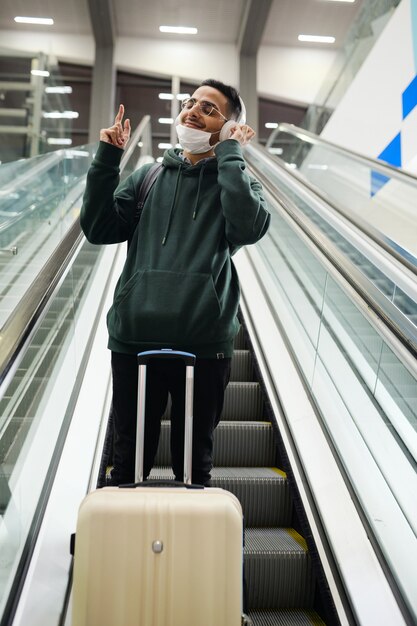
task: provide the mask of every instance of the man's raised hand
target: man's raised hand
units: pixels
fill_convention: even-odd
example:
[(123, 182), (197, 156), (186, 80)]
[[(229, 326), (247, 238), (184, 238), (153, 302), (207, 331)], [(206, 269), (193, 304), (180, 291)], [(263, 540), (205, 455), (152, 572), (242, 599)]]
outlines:
[(109, 128), (101, 129), (100, 132), (100, 140), (104, 142), (109, 143), (125, 150), (125, 148), (130, 136), (131, 131), (130, 120), (126, 119), (123, 124), (124, 108), (123, 104), (120, 104), (118, 112), (116, 116), (114, 125)]
[(231, 136), (228, 138), (236, 140), (243, 146), (250, 142), (255, 135), (255, 131), (249, 126), (245, 124), (241, 125), (242, 124), (237, 124), (235, 128), (232, 128)]

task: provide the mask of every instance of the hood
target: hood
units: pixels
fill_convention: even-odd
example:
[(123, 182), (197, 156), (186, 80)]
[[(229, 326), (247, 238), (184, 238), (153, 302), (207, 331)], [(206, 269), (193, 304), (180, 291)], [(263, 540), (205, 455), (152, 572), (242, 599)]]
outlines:
[(184, 161), (180, 154), (182, 153), (182, 149), (178, 148), (172, 148), (164, 152), (163, 159), (163, 166), (169, 168), (180, 168), (185, 175), (196, 176), (200, 176), (200, 171), (203, 167), (205, 174), (217, 172), (217, 158), (203, 159), (201, 160), (194, 165), (192, 165)]

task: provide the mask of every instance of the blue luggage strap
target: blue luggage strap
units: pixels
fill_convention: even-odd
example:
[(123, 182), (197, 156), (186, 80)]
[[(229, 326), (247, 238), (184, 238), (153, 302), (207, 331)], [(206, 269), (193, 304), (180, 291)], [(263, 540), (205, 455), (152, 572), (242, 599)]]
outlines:
[(175, 359), (180, 359), (184, 360), (185, 364), (192, 367), (195, 363), (196, 357), (194, 354), (188, 352), (172, 350), (172, 349), (165, 348), (160, 350), (156, 350), (146, 351), (138, 353), (137, 357), (138, 365), (146, 365), (152, 358)]

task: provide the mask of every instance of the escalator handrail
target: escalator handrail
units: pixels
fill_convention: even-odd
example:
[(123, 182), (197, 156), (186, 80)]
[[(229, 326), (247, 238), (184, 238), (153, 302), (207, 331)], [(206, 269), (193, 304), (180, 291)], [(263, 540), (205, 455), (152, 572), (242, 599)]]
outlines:
[[(27, 184), (31, 179), (39, 179), (41, 175), (45, 173), (45, 171), (55, 166), (65, 157), (67, 150), (60, 149), (45, 155), (34, 157), (33, 158), (36, 164), (30, 171), (19, 174), (5, 185), (1, 186), (2, 196), (13, 193), (21, 188), (23, 183)], [(28, 161), (32, 159), (27, 159)]]
[[(406, 250), (403, 255), (393, 244), (392, 240), (386, 236), (382, 236), (379, 230), (373, 227), (370, 223), (354, 214), (337, 203), (321, 192), (320, 189), (311, 183), (303, 176), (295, 170), (286, 168), (280, 158), (274, 158), (273, 161), (275, 167), (279, 167), (280, 172), (285, 173), (285, 176), (297, 181), (299, 185), (306, 189), (318, 198), (337, 213), (341, 215), (352, 224), (398, 261), (402, 265), (406, 267), (413, 274), (417, 275), (417, 264), (410, 260)], [(266, 148), (259, 144), (251, 144), (250, 148), (258, 151), (264, 157), (273, 158), (273, 156)]]
[[(264, 377), (269, 387), (268, 391), (271, 399), (276, 405), (274, 412), (280, 422), (279, 426), (287, 440), (284, 444), (286, 448), (294, 458), (296, 469), (307, 478), (301, 483), (310, 491), (311, 499), (307, 499), (309, 509), (313, 503), (313, 516), (320, 510), (320, 528), (316, 530), (318, 537), (326, 537), (325, 546), (329, 549), (328, 538), (333, 537), (330, 541), (334, 548), (334, 527), (329, 529), (324, 509), (317, 502), (316, 497), (318, 493), (322, 501), (328, 502), (329, 485), (325, 483), (322, 490), (316, 491), (310, 479), (311, 461), (313, 457), (317, 458), (317, 454), (306, 453), (306, 445), (311, 448), (313, 439), (312, 432), (307, 426), (309, 409), (303, 412), (302, 428), (296, 428), (300, 421), (300, 413), (297, 402), (294, 404), (293, 398), (296, 397), (298, 401), (305, 392), (312, 410), (312, 424), (318, 423), (324, 434), (330, 432), (323, 417), (323, 413), (317, 397), (313, 392), (313, 380), (306, 372), (306, 368), (301, 365), (303, 361), (291, 340), (291, 334), (286, 325), (286, 318), (282, 316), (274, 298), (274, 289), (284, 295), (286, 288), (282, 283), (278, 288), (274, 282), (264, 280), (271, 268), (271, 258), (254, 245), (244, 249), (245, 262), (239, 267), (240, 256), (238, 262), (239, 276), (245, 276), (241, 271), (246, 269), (244, 265), (249, 266), (255, 277), (259, 286), (259, 292), (263, 295), (254, 298), (251, 290), (242, 279), (242, 309), (246, 326), (250, 318), (250, 334), (252, 346), (256, 344), (255, 351), (256, 357), (263, 370)], [(409, 615), (409, 610), (404, 600), (403, 594), (398, 591), (398, 585), (381, 550), (377, 535), (367, 519), (365, 512), (366, 508), (364, 504), (366, 500), (358, 498), (354, 490), (349, 487), (354, 508), (358, 511), (367, 539), (365, 552), (361, 552), (361, 558), (369, 549), (379, 556), (376, 560), (382, 567), (383, 574), (393, 590), (401, 611), (405, 614)], [(293, 385), (289, 385), (287, 376), (282, 386), (282, 377), (279, 373), (282, 369), (281, 355), (288, 351), (289, 367), (294, 367), (301, 382), (300, 394), (295, 391)], [(263, 298), (270, 312), (270, 316), (282, 338), (283, 346), (279, 345), (275, 338), (271, 343), (271, 334), (264, 331), (264, 326), (268, 327), (267, 319), (262, 310), (262, 305)], [(338, 470), (343, 478), (346, 485), (353, 484), (346, 469), (350, 465), (338, 461)], [(337, 449), (336, 443), (332, 437), (325, 435), (330, 449), (330, 455), (337, 459), (342, 459)], [(323, 259), (324, 264), (336, 282), (344, 279), (339, 276), (336, 268), (332, 267), (327, 259)], [(361, 300), (359, 294), (354, 294), (353, 299), (367, 318), (366, 305)], [(313, 254), (321, 254), (315, 250), (315, 245), (313, 241), (304, 242)], [(346, 605), (352, 608), (357, 605), (351, 595)], [(297, 308), (292, 300), (291, 296), (287, 296), (293, 307), (293, 315), (297, 316)], [(350, 576), (352, 568), (347, 568), (341, 579), (346, 580), (346, 573)], [(331, 549), (329, 553), (334, 565), (335, 552)], [(318, 465), (320, 475), (323, 475), (323, 467), (320, 461)], [(298, 307), (299, 319), (303, 317), (302, 310)], [(309, 433), (304, 437), (299, 438), (302, 431)], [(287, 259), (284, 252), (282, 259), (285, 265)], [(275, 357), (279, 353), (279, 367)], [(335, 567), (337, 574), (341, 574), (339, 567)], [(256, 317), (260, 306), (261, 314)], [(307, 332), (303, 342), (309, 337)], [(343, 428), (342, 432), (346, 438), (346, 432)], [(340, 528), (340, 518), (336, 525)], [(288, 374), (288, 369), (284, 365), (285, 372)], [(247, 292), (252, 298), (245, 297)], [(315, 343), (313, 349), (319, 349)], [(404, 515), (399, 506), (400, 515)], [(292, 277), (298, 276), (296, 271)], [(375, 461), (369, 452), (371, 460)], [(268, 349), (272, 344), (273, 350)], [(356, 463), (358, 457), (354, 456)], [(343, 545), (343, 539), (339, 546)], [(387, 335), (383, 334), (385, 340)], [(329, 394), (327, 389), (325, 395)], [(333, 405), (331, 410), (335, 410)], [(356, 623), (354, 619), (351, 623)], [(268, 269), (268, 260), (270, 265)]]
[(322, 144), (328, 147), (333, 151), (357, 161), (367, 166), (371, 169), (377, 171), (386, 176), (417, 187), (417, 176), (391, 165), (386, 162), (362, 154), (345, 147), (340, 146), (311, 132), (291, 124), (285, 123), (279, 123), (277, 128), (273, 132), (267, 142), (266, 148), (271, 147), (276, 139), (276, 136), (281, 132), (287, 133), (308, 141), (308, 143), (319, 145)]
[(0, 331), (0, 389), (12, 368), (14, 364), (18, 360), (18, 356), (26, 342), (34, 330), (41, 315), (53, 293), (64, 277), (73, 256), (83, 238), (79, 221), (76, 221), (61, 241), (59, 245), (29, 287), (19, 302), (17, 310), (9, 317)]
[[(413, 376), (417, 379), (417, 344), (414, 339), (406, 334), (401, 326), (394, 319), (396, 310), (393, 304), (388, 316), (372, 293), (371, 283), (359, 274), (356, 267), (337, 250), (332, 242), (328, 240), (316, 225), (309, 221), (298, 207), (288, 198), (280, 194), (271, 182), (269, 178), (264, 175), (262, 171), (248, 161), (249, 166), (255, 176), (272, 197), (281, 211), (285, 211), (291, 220), (297, 224), (316, 248), (323, 254), (335, 269), (336, 273), (341, 274), (348, 282), (361, 299), (378, 317), (386, 330), (388, 342), (390, 332), (401, 344), (400, 357), (403, 363)], [(362, 313), (366, 316), (365, 307)]]
[[(4, 393), (5, 384), (19, 362), (19, 358), (27, 341), (35, 330), (38, 322), (50, 299), (59, 286), (70, 267), (74, 256), (84, 239), (78, 219), (68, 231), (43, 267), (34, 279), (19, 302), (17, 307), (0, 330), (0, 399)], [(133, 133), (121, 161), (120, 170), (122, 172), (137, 145), (140, 137), (149, 124), (150, 116), (145, 116)], [(63, 153), (62, 149), (58, 153)]]

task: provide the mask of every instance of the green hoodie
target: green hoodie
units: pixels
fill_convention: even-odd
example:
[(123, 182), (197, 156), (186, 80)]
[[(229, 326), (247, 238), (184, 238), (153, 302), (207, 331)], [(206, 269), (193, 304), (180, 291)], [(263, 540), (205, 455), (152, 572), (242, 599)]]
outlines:
[(117, 243), (132, 238), (125, 264), (115, 290), (113, 304), (108, 313), (109, 348), (113, 351), (133, 354), (146, 349), (170, 348), (190, 351), (200, 357), (232, 356), (234, 338), (238, 330), (239, 283), (231, 256), (240, 246), (257, 242), (266, 232), (270, 219), (260, 184), (247, 174), (240, 144), (233, 139), (219, 143), (215, 150), (217, 159), (202, 160), (193, 166), (183, 160), (176, 148), (165, 152), (162, 169), (146, 201), (136, 231), (134, 218), (139, 187), (149, 166), (142, 167), (119, 184), (119, 165), (123, 150), (101, 141), (89, 171), (80, 218), (82, 228), (88, 240), (95, 244)]

